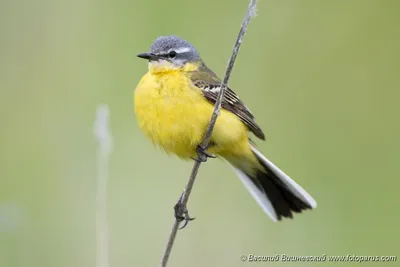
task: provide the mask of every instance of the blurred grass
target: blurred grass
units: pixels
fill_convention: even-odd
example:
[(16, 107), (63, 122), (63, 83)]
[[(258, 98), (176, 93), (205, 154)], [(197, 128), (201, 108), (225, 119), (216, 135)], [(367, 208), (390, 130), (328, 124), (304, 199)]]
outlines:
[[(198, 49), (209, 66), (222, 75), (247, 5), (246, 1), (179, 1), (19, 1), (1, 0), (0, 5), (0, 120), (0, 267), (27, 266), (93, 266), (95, 262), (95, 180), (96, 144), (92, 131), (95, 108), (102, 101), (110, 105), (115, 147), (111, 160), (109, 198), (111, 266), (154, 266), (158, 263), (173, 221), (172, 208), (187, 180), (191, 165), (155, 150), (137, 128), (132, 105), (132, 92), (147, 66), (134, 56), (145, 51), (158, 35), (177, 34), (192, 42)], [(265, 153), (311, 193), (318, 200), (319, 208), (278, 224), (271, 223), (254, 202), (230, 169), (217, 159), (202, 167), (189, 206), (191, 213), (198, 219), (179, 236), (171, 258), (171, 266), (243, 266), (239, 259), (240, 254), (273, 255), (280, 252), (289, 255), (396, 255), (400, 236), (398, 206), (400, 130), (398, 101), (399, 97), (400, 38), (398, 32), (400, 3), (394, 0), (281, 1), (269, 0), (259, 2), (258, 15), (251, 24), (237, 61), (230, 84), (252, 110), (267, 135), (267, 143), (257, 142)], [(293, 266), (300, 263), (282, 263), (282, 266)], [(344, 263), (340, 266), (351, 266), (356, 263)], [(369, 266), (382, 266), (379, 262)]]

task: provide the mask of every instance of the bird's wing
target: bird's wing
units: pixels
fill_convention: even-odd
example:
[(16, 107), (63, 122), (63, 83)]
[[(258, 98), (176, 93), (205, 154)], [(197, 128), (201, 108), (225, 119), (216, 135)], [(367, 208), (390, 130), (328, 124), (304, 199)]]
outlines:
[[(246, 106), (239, 98), (234, 91), (233, 92), (230, 88), (226, 88), (221, 107), (231, 112), (241, 119), (241, 120), (248, 128), (252, 132), (260, 139), (265, 140), (265, 136), (261, 129), (255, 121), (254, 117), (251, 112)], [(190, 77), (193, 85), (201, 89), (205, 98), (214, 105), (221, 87), (221, 80), (206, 66), (203, 63), (198, 70), (190, 72)]]

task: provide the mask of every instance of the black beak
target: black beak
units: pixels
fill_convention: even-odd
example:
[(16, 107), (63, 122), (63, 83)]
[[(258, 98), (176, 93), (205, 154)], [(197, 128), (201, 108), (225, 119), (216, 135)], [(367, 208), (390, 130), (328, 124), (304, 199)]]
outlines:
[(157, 56), (149, 52), (145, 52), (147, 53), (141, 53), (137, 55), (137, 57), (149, 60), (157, 60), (158, 58)]

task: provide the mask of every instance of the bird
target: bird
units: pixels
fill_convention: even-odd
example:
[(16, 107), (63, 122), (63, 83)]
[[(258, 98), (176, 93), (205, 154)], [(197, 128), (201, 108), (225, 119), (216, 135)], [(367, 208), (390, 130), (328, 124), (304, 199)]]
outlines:
[[(187, 41), (177, 36), (159, 36), (152, 44), (149, 52), (137, 54), (137, 57), (148, 60), (148, 72), (142, 77), (134, 91), (134, 110), (139, 127), (155, 146), (159, 147), (168, 154), (174, 154), (180, 158), (186, 160), (197, 159), (203, 161), (210, 157), (220, 157), (230, 165), (252, 196), (262, 209), (274, 222), (280, 221), (284, 218), (293, 218), (293, 214), (316, 208), (317, 203), (305, 190), (262, 154), (250, 137), (250, 132), (261, 140), (265, 140), (265, 136), (251, 111), (230, 87), (226, 88), (219, 116), (216, 121), (211, 137), (209, 146), (201, 148), (201, 143), (209, 123), (218, 94), (221, 89), (221, 81), (213, 71), (207, 67), (196, 48)], [(175, 217), (183, 220), (184, 216), (175, 213)], [(187, 216), (186, 220), (194, 219)]]

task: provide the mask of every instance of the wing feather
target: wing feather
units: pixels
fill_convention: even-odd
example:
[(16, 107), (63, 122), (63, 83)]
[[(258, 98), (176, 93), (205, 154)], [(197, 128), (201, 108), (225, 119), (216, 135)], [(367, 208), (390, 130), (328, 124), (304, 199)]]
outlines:
[[(239, 98), (233, 90), (228, 87), (225, 92), (221, 107), (231, 112), (241, 119), (251, 132), (253, 132), (259, 139), (265, 140), (265, 136), (261, 128), (257, 124), (253, 115), (243, 102)], [(205, 98), (214, 105), (215, 103), (221, 88), (221, 81), (209, 68), (202, 64), (199, 69), (190, 73), (190, 77), (193, 85), (201, 89)]]

